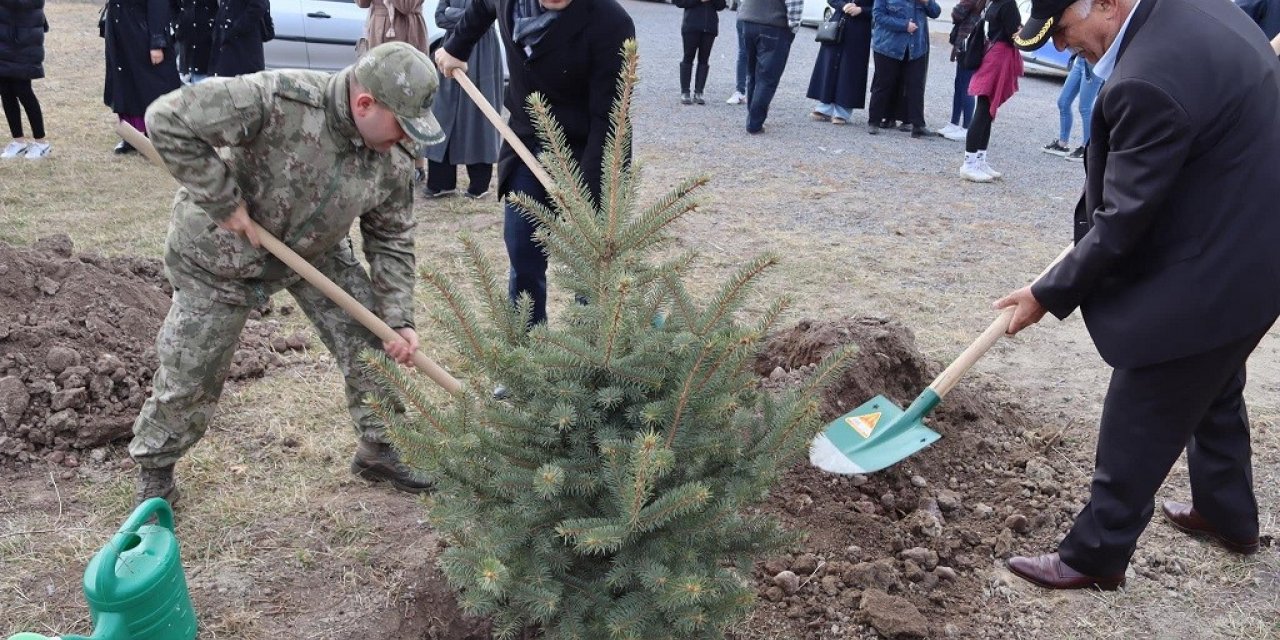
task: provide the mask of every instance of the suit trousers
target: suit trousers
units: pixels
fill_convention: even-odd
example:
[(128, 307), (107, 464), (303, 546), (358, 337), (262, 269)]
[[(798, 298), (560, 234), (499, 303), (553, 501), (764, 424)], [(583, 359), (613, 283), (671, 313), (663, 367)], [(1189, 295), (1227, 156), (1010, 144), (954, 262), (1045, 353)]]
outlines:
[(875, 67), (870, 90), (871, 94), (868, 106), (869, 123), (877, 124), (883, 120), (897, 117), (893, 110), (897, 96), (905, 94), (905, 121), (918, 128), (925, 127), (924, 108), (924, 98), (929, 58), (928, 53), (912, 61), (905, 56), (900, 60), (873, 52)]
[(1103, 406), (1090, 499), (1059, 547), (1060, 558), (1073, 569), (1092, 576), (1110, 576), (1124, 573), (1138, 540), (1154, 512), (1154, 495), (1185, 448), (1187, 455), (1193, 503), (1198, 512), (1230, 539), (1250, 539), (1258, 537), (1258, 509), (1252, 486), (1251, 454), (1248, 417), (1243, 398), (1246, 360), (1267, 331), (1262, 330), (1209, 351), (1167, 362), (1130, 369), (1114, 369)]

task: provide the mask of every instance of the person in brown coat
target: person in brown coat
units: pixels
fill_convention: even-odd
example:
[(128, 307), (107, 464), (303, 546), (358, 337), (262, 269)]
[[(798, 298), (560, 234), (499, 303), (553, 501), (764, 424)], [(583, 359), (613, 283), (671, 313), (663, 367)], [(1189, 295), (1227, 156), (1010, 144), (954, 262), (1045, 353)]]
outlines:
[[(357, 47), (358, 54), (362, 56), (366, 51), (386, 42), (397, 41), (408, 43), (424, 53), (429, 53), (426, 24), (422, 14), (423, 0), (355, 0), (357, 7), (370, 9), (365, 28), (365, 32)], [(415, 183), (425, 180), (425, 162), (420, 149), (415, 158)]]

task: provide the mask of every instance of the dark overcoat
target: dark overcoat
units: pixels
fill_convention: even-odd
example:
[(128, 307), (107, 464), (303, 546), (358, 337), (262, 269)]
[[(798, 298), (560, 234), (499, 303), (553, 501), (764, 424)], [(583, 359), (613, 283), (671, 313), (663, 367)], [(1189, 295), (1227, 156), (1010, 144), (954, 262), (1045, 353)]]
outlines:
[(708, 33), (712, 35), (718, 35), (719, 19), (718, 12), (727, 8), (727, 0), (673, 0), (673, 5), (684, 9), (682, 22), (681, 33)]
[(265, 67), (263, 43), (263, 20), (269, 9), (268, 0), (221, 0), (215, 19), (212, 48), (211, 71), (214, 76), (231, 77), (262, 71)]
[(0, 78), (26, 79), (30, 80), (44, 77), (43, 63), (44, 57), (44, 34), (49, 29), (43, 10), (45, 0), (4, 0), (0, 5)]
[(218, 10), (218, 0), (181, 0), (180, 11), (175, 27), (175, 33), (179, 55), (179, 72), (206, 75), (210, 74), (210, 66), (215, 18)]
[[(828, 3), (843, 22), (841, 42), (835, 44), (823, 43), (820, 48), (812, 74), (807, 97), (823, 103), (834, 104), (851, 109), (865, 108), (871, 45), (873, 0), (828, 0)], [(853, 4), (862, 7), (862, 12), (854, 18), (842, 13), (845, 4)]]
[[(105, 40), (106, 69), (104, 87), (104, 103), (118, 114), (141, 116), (156, 98), (181, 86), (175, 59), (175, 47), (171, 32), (172, 11), (168, 0), (107, 0), (100, 18), (100, 34)], [(158, 66), (151, 63), (150, 50), (160, 49), (165, 57)]]
[[(540, 92), (547, 100), (552, 114), (560, 124), (570, 145), (579, 150), (578, 157), (585, 183), (598, 200), (600, 190), (601, 166), (611, 110), (623, 61), (621, 52), (624, 41), (635, 37), (634, 22), (616, 0), (575, 0), (564, 9), (537, 46), (528, 51), (512, 42), (514, 0), (475, 0), (469, 4), (454, 30), (443, 46), (454, 57), (467, 61), (472, 49), (496, 20), (505, 47), (510, 78), (505, 103), (510, 115), (510, 126), (526, 146), (533, 147), (538, 140), (524, 100), (533, 93)], [(499, 193), (504, 196), (519, 159), (508, 144), (503, 144), (499, 165)]]

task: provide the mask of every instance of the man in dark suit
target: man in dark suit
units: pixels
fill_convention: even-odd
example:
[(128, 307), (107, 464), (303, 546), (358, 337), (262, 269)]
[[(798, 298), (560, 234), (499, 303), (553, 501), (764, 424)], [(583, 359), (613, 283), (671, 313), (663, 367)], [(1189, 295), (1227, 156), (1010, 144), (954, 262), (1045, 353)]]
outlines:
[[(436, 64), (447, 78), (457, 69), (464, 73), (473, 47), (496, 19), (505, 49), (510, 77), (505, 103), (510, 115), (510, 126), (522, 142), (537, 154), (537, 135), (525, 101), (534, 91), (543, 94), (550, 106), (550, 111), (563, 129), (586, 184), (597, 203), (600, 198), (603, 151), (609, 128), (609, 118), (623, 61), (622, 48), (626, 40), (636, 37), (633, 21), (616, 0), (478, 0), (469, 4), (454, 30), (436, 53)], [(509, 204), (505, 206), (504, 237), (510, 263), (509, 294), (513, 304), (525, 291), (533, 298), (533, 324), (546, 322), (547, 258), (533, 238), (537, 226)], [(543, 187), (506, 142), (499, 156), (498, 194), (523, 193), (552, 208)]]
[(1185, 447), (1188, 459), (1192, 504), (1165, 502), (1161, 509), (1174, 528), (1214, 540), (1233, 552), (1248, 554), (1259, 549), (1258, 510), (1252, 487), (1248, 420), (1242, 396), (1246, 360), (1280, 313), (1280, 216), (1275, 215), (1280, 196), (1280, 64), (1247, 16), (1226, 0), (1032, 0), (1031, 17), (1014, 44), (1034, 50), (1051, 37), (1058, 49), (1076, 48), (1108, 82), (1096, 100), (1086, 158), (1086, 187), (1075, 214), (1075, 247), (1039, 281), (996, 302), (998, 308), (1017, 306), (1008, 331), (1011, 335), (1038, 321), (1047, 311), (1063, 319), (1079, 306), (1101, 356), (1114, 368), (1102, 411), (1090, 500), (1055, 554), (1009, 559), (1012, 572), (1046, 588), (1120, 587), (1138, 538), (1152, 517), (1154, 494)]

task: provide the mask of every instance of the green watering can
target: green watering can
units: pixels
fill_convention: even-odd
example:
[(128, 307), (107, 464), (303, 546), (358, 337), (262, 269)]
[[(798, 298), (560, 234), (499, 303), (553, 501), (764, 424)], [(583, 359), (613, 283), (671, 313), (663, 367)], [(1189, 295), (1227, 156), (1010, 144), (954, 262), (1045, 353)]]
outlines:
[[(109, 543), (93, 557), (85, 572), (83, 589), (90, 608), (95, 630), (91, 637), (73, 635), (61, 636), (60, 640), (192, 640), (197, 636), (196, 615), (191, 604), (179, 555), (179, 545), (174, 533), (174, 517), (170, 505), (161, 498), (151, 498), (139, 506)], [(59, 640), (34, 633), (19, 633), (8, 640)], [(159, 524), (144, 524), (154, 516)]]

